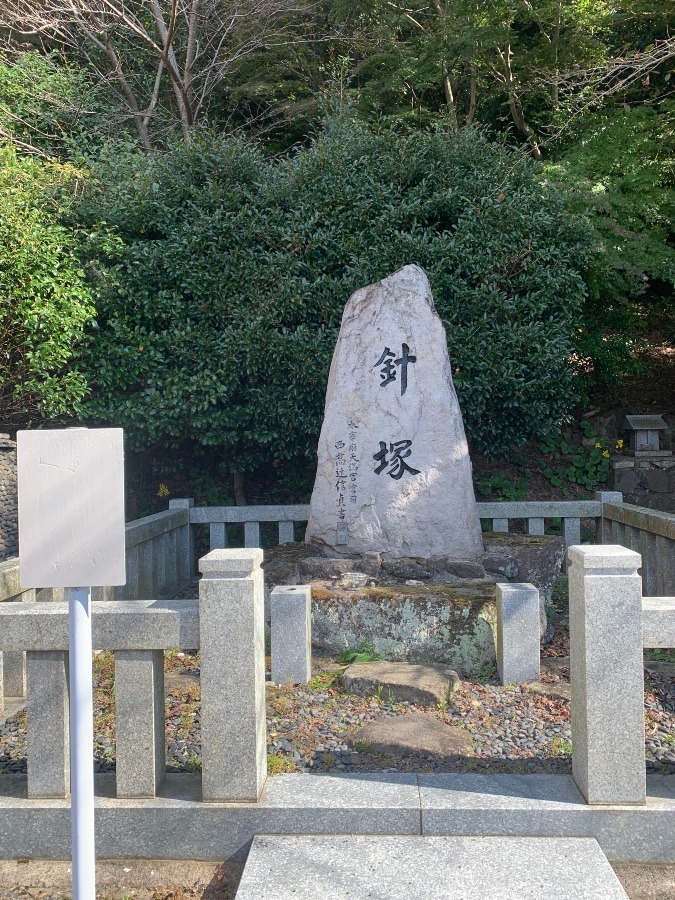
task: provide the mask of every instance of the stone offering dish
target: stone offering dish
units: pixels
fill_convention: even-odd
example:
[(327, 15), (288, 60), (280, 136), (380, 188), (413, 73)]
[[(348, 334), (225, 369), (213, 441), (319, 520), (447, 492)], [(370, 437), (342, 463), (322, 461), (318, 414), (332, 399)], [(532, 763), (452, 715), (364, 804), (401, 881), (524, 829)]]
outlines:
[(339, 587), (349, 590), (353, 590), (365, 587), (369, 579), (369, 576), (360, 572), (345, 572), (340, 577), (338, 583)]

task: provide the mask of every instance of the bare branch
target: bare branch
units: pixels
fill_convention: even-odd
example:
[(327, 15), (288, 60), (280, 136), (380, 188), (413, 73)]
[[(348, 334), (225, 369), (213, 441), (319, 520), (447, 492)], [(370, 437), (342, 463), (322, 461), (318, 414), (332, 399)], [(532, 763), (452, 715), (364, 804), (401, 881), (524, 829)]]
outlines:
[[(108, 85), (111, 75), (116, 81), (123, 104), (138, 128), (146, 128), (161, 99), (164, 73), (168, 75), (175, 100), (175, 108), (185, 141), (189, 140), (200, 111), (208, 102), (217, 86), (231, 76), (235, 67), (246, 56), (258, 50), (287, 45), (301, 40), (296, 32), (303, 19), (314, 7), (314, 0), (174, 0), (0, 0), (0, 34), (9, 35), (8, 46), (16, 49), (17, 43), (29, 40), (46, 48), (71, 49), (83, 54), (96, 78)], [(108, 60), (110, 71), (106, 72), (96, 58), (97, 54)]]
[(656, 71), (675, 57), (675, 35), (656, 42), (646, 50), (612, 60), (605, 64), (584, 68), (579, 68), (557, 73), (553, 76), (548, 72), (539, 73), (535, 81), (536, 86), (551, 86), (555, 80), (559, 102), (565, 102), (568, 108), (568, 118), (564, 126), (551, 130), (557, 136), (575, 119), (582, 115), (591, 108), (598, 106), (610, 98), (626, 91), (634, 85), (647, 79)]

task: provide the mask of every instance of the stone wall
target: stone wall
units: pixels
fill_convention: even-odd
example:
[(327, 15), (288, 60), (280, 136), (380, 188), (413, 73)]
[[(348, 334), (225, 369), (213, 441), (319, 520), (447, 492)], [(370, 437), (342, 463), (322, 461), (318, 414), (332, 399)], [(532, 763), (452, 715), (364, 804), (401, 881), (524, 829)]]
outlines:
[(18, 555), (17, 493), (16, 443), (10, 440), (8, 434), (0, 434), (0, 562)]
[(629, 457), (614, 460), (612, 464), (611, 489), (623, 493), (624, 502), (670, 513), (675, 513), (675, 456), (664, 456), (659, 458), (648, 459)]

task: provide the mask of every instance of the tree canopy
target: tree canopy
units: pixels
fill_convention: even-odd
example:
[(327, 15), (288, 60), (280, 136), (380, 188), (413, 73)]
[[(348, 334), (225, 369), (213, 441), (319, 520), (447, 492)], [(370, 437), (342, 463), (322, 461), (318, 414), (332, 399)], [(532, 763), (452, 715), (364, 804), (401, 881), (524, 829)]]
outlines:
[(86, 375), (74, 363), (74, 354), (85, 325), (93, 316), (91, 293), (76, 253), (74, 236), (60, 223), (55, 194), (74, 180), (73, 170), (60, 166), (42, 166), (35, 161), (20, 159), (12, 148), (0, 146), (0, 416), (4, 422), (19, 422), (74, 413), (78, 409), (87, 387)]
[(473, 446), (492, 454), (559, 426), (579, 402), (590, 379), (619, 380), (635, 362), (650, 301), (673, 307), (675, 287), (673, 75), (675, 71), (675, 13), (665, 0), (620, 0), (612, 4), (582, 0), (414, 0), (403, 5), (389, 0), (237, 0), (232, 4), (186, 0), (6, 0), (0, 11), (0, 230), (0, 324), (7, 336), (3, 377), (6, 419), (71, 414), (125, 426), (137, 447), (218, 447), (234, 472), (313, 452), (330, 358), (343, 306), (351, 291), (413, 261), (427, 269), (448, 336), (456, 381)]
[(251, 469), (268, 460), (313, 452), (318, 435), (329, 364), (345, 302), (352, 291), (414, 261), (428, 271), (438, 311), (446, 326), (460, 399), (474, 445), (494, 453), (532, 434), (545, 434), (571, 407), (575, 394), (570, 357), (585, 290), (580, 272), (590, 245), (584, 226), (567, 213), (559, 195), (536, 177), (535, 165), (524, 154), (491, 141), (480, 131), (400, 133), (387, 128), (374, 131), (343, 116), (330, 119), (309, 147), (284, 160), (271, 163), (247, 145), (227, 141), (182, 148), (138, 172), (132, 163), (124, 178), (120, 165), (98, 171), (99, 188), (88, 198), (89, 215), (115, 227), (120, 242), (115, 253), (95, 260), (109, 274), (97, 301), (97, 321), (85, 362), (95, 388), (86, 408), (91, 416), (125, 425), (139, 446), (179, 439), (224, 447), (234, 469)]

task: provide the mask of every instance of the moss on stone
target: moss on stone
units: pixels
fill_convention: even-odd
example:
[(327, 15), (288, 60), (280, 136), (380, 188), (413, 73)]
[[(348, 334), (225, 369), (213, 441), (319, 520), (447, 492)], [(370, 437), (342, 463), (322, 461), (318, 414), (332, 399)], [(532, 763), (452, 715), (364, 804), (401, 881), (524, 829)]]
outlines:
[(313, 600), (319, 602), (333, 600), (349, 605), (364, 600), (400, 603), (407, 601), (415, 603), (425, 602), (440, 603), (449, 603), (456, 607), (467, 607), (495, 600), (495, 585), (488, 582), (476, 582), (463, 585), (452, 585), (436, 583), (430, 583), (422, 585), (390, 585), (360, 588), (356, 590), (346, 590), (335, 587), (327, 587), (327, 582), (311, 582)]
[(517, 549), (521, 547), (533, 548), (534, 547), (545, 547), (553, 541), (560, 540), (559, 537), (544, 535), (519, 535), (503, 532), (487, 532), (483, 534), (483, 538), (486, 552), (492, 548), (508, 548)]
[(277, 560), (282, 560), (289, 563), (293, 562), (298, 563), (306, 558), (317, 555), (317, 547), (303, 542), (289, 542), (265, 550), (263, 568), (265, 563)]

